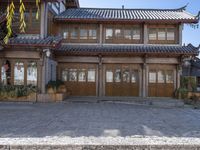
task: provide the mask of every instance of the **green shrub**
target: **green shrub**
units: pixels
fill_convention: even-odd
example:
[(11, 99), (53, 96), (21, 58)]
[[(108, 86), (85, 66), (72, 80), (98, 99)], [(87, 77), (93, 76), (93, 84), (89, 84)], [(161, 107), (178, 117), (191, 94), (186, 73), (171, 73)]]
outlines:
[(0, 85), (0, 97), (5, 99), (8, 98), (16, 98), (31, 95), (29, 94), (34, 93), (38, 92), (38, 90), (36, 86), (28, 85), (29, 86), (19, 85)]
[(197, 86), (196, 82), (196, 78), (192, 76), (182, 76), (180, 82), (181, 80), (180, 85), (180, 87), (183, 88), (185, 88), (189, 90), (190, 91), (196, 91)]
[(60, 86), (64, 85), (64, 82), (60, 80), (55, 80), (57, 81), (49, 81), (47, 85), (46, 86), (47, 89), (52, 88), (54, 88), (52, 89), (56, 92)]
[(180, 99), (186, 99), (187, 98), (188, 90), (187, 88), (181, 88), (183, 87), (179, 88), (176, 92), (176, 97)]

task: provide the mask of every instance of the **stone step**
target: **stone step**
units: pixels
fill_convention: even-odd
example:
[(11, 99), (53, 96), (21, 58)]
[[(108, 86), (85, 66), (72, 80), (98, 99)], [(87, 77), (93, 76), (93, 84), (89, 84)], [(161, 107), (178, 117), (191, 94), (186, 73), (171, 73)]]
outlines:
[(67, 97), (69, 98), (65, 100), (65, 102), (82, 103), (100, 103), (98, 102), (107, 103), (105, 102), (114, 103), (132, 104), (147, 105), (149, 105), (161, 107), (184, 107), (184, 102), (181, 100), (170, 98), (162, 98), (164, 97), (158, 98), (159, 97), (154, 98), (150, 97), (152, 98), (133, 97)]
[(200, 145), (15, 145), (11, 146), (7, 145), (0, 145), (0, 150), (198, 150), (200, 147)]

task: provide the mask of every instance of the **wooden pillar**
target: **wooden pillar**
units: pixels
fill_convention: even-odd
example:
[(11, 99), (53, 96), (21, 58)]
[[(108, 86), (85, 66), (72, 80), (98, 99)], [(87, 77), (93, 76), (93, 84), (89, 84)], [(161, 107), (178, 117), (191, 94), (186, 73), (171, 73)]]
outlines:
[(23, 61), (24, 65), (24, 85), (27, 85), (27, 74), (28, 62), (27, 61)]
[(40, 19), (40, 36), (41, 38), (45, 38), (47, 35), (48, 28), (47, 30), (48, 27), (47, 25), (48, 19), (48, 3), (46, 2), (42, 2), (41, 4)]
[(138, 73), (139, 77), (139, 96), (142, 97), (143, 97), (143, 88), (142, 75), (143, 71), (140, 65), (139, 71), (139, 75)]
[(179, 65), (177, 65), (177, 68), (176, 73), (177, 71), (176, 76), (176, 87), (177, 89), (180, 88), (180, 80), (182, 73), (182, 67), (179, 63)]
[(143, 42), (144, 44), (148, 44), (148, 28), (147, 24), (144, 24), (143, 29)]
[(106, 94), (106, 84), (105, 86), (106, 82), (106, 73), (105, 75), (106, 71), (106, 66), (104, 63), (102, 66), (102, 94), (103, 92), (102, 96), (105, 96)]
[(99, 97), (103, 96), (103, 69), (102, 62), (102, 58), (103, 57), (99, 56), (98, 72), (98, 95)]
[(2, 71), (3, 61), (4, 60), (0, 59), (0, 85), (2, 82)]
[(103, 26), (104, 25), (100, 24), (99, 37), (99, 44), (103, 44)]
[(11, 71), (11, 75), (10, 80), (11, 85), (14, 85), (14, 69), (16, 61), (12, 60), (10, 60)]
[(43, 94), (46, 93), (46, 87), (45, 89), (46, 83), (46, 57), (44, 53), (43, 56), (44, 54), (43, 58), (43, 62), (42, 65), (41, 74), (42, 78), (40, 79), (42, 79), (41, 84), (41, 91)]
[(42, 60), (41, 60), (37, 62), (37, 84), (38, 88), (42, 91), (42, 70), (43, 64)]
[(182, 34), (183, 28), (183, 24), (180, 24), (179, 26), (179, 30), (178, 34), (179, 32), (178, 39), (179, 37), (178, 41), (179, 43), (178, 44), (182, 46)]
[(176, 67), (173, 71), (174, 84), (174, 92), (177, 88), (177, 76), (176, 78), (177, 74), (177, 70)]
[(142, 67), (142, 97), (146, 97), (147, 95), (147, 87), (146, 89), (147, 83), (147, 79), (146, 81), (147, 77), (147, 74), (146, 76), (147, 72), (147, 65), (145, 62)]

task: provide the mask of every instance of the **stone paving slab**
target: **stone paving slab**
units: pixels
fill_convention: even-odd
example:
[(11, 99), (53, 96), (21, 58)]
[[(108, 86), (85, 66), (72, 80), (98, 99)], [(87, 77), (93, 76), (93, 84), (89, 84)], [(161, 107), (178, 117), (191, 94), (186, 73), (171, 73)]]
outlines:
[[(144, 106), (124, 104), (108, 103), (79, 103), (33, 104), (14, 104), (16, 103), (8, 104), (0, 103), (0, 145), (3, 145), (5, 150), (8, 145), (10, 150), (12, 146), (29, 146), (33, 147), (38, 145), (43, 146), (57, 146), (62, 149), (60, 146), (67, 148), (70, 146), (75, 146), (85, 150), (84, 146), (91, 146), (92, 150), (96, 145), (100, 150), (102, 145), (109, 146), (108, 149), (112, 149), (112, 145), (115, 145), (116, 150), (120, 146), (171, 146), (190, 147), (196, 149), (200, 146), (200, 110), (196, 110), (189, 108), (162, 108), (150, 106)], [(147, 149), (152, 149), (148, 147)]]

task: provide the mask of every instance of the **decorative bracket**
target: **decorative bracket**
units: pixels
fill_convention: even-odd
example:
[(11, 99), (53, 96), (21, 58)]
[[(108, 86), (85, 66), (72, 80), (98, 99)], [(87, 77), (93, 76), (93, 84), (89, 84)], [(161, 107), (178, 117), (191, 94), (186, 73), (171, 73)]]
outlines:
[(199, 20), (200, 20), (200, 10), (195, 18)]

